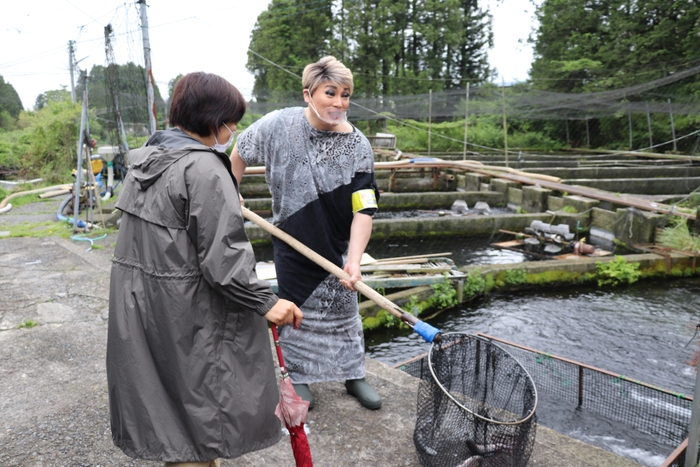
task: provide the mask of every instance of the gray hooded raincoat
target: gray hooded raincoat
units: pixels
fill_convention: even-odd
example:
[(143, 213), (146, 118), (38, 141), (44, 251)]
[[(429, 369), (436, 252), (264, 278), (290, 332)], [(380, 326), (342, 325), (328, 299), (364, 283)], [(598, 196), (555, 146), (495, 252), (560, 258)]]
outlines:
[(143, 147), (130, 152), (131, 165), (116, 206), (123, 212), (111, 273), (107, 355), (107, 374), (113, 443), (131, 457), (171, 462), (208, 461), (217, 458), (231, 458), (272, 445), (279, 441), (282, 426), (273, 413), (279, 398), (267, 324), (263, 317), (278, 300), (266, 282), (256, 278), (254, 253), (244, 230), (236, 183), (230, 172), (230, 162), (225, 155), (208, 148), (177, 129), (156, 133)]

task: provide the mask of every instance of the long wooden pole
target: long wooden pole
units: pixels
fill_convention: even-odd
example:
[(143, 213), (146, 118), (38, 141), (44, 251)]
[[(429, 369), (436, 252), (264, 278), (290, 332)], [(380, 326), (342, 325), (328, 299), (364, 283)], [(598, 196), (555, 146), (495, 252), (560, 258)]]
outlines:
[[(331, 274), (343, 280), (350, 280), (350, 275), (341, 268), (317, 253), (285, 232), (271, 224), (245, 207), (242, 207), (243, 216), (260, 227), (267, 232), (283, 241), (307, 258)], [(415, 317), (406, 312), (397, 305), (361, 281), (354, 283), (354, 288), (372, 301), (410, 326), (428, 342), (438, 339), (440, 331)]]

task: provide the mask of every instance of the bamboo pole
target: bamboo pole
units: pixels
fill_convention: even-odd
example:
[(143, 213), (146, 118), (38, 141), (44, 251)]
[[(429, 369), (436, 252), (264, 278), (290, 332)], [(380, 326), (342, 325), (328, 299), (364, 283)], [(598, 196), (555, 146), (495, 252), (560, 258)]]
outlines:
[(502, 76), (502, 97), (503, 119), (504, 140), (505, 154), (505, 163), (506, 167), (509, 167), (508, 154), (508, 149), (507, 126), (506, 116), (505, 95), (505, 90), (504, 79)]
[[(290, 235), (265, 220), (245, 207), (241, 207), (243, 216), (260, 227), (267, 232), (283, 241), (298, 252), (331, 274), (342, 280), (348, 280), (351, 276), (341, 268), (317, 253)], [(441, 339), (440, 331), (407, 312), (361, 281), (357, 281), (354, 285), (355, 290), (374, 302), (388, 312), (400, 319), (411, 327), (428, 342)]]
[(428, 122), (428, 157), (431, 157), (431, 143), (432, 109), (432, 89), (430, 89), (429, 92), (429, 99)]
[(463, 160), (466, 160), (467, 149), (468, 139), (468, 119), (469, 97), (469, 90), (470, 84), (468, 81), (466, 84), (465, 111), (465, 120), (464, 141)]

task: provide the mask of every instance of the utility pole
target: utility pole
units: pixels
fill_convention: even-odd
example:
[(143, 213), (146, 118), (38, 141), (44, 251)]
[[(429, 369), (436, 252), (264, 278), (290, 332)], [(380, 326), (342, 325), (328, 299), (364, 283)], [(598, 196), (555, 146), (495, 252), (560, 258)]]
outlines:
[(69, 66), (70, 72), (71, 94), (71, 98), (73, 103), (77, 102), (76, 101), (75, 91), (74, 76), (75, 57), (74, 52), (75, 54), (74, 45), (74, 41), (68, 41), (69, 51)]
[(147, 91), (148, 103), (149, 125), (150, 134), (153, 134), (156, 130), (156, 124), (157, 122), (154, 89), (154, 83), (150, 53), (151, 49), (148, 30), (147, 9), (146, 0), (137, 0), (137, 2), (140, 6), (141, 20), (142, 34), (144, 53), (145, 69), (147, 76)]

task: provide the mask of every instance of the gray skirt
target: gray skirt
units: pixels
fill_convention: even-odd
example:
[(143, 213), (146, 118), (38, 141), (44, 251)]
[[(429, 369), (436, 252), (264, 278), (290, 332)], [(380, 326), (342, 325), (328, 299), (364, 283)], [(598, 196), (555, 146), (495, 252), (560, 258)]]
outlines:
[(357, 293), (349, 290), (342, 286), (336, 277), (331, 275), (326, 278), (300, 307), (304, 315), (301, 326), (297, 329), (287, 326), (280, 328), (280, 342), (286, 366), (293, 383), (302, 384), (363, 378), (365, 374), (364, 361), (364, 337), (359, 310)]

